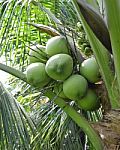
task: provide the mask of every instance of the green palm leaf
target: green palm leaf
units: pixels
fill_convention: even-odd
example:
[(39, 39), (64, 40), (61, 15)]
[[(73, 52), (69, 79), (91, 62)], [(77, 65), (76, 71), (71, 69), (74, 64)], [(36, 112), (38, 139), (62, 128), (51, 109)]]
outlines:
[(85, 143), (84, 142), (85, 135), (84, 134), (81, 130), (67, 115), (63, 110), (54, 104), (52, 102), (48, 101), (49, 102), (43, 105), (36, 111), (34, 113), (32, 117), (34, 121), (36, 124), (38, 131), (38, 133), (32, 142), (32, 149), (36, 150), (37, 149), (46, 149), (46, 150), (51, 148), (52, 149), (60, 149), (64, 150), (69, 149), (67, 150), (78, 149), (83, 149)]
[(0, 83), (0, 120), (0, 131), (1, 129), (0, 136), (0, 149), (7, 149), (11, 150), (16, 149), (24, 149), (24, 148), (28, 150), (30, 149), (30, 143), (31, 139), (30, 132), (33, 137), (36, 131), (35, 126), (29, 116), (27, 115), (22, 107), (15, 99), (5, 87)]

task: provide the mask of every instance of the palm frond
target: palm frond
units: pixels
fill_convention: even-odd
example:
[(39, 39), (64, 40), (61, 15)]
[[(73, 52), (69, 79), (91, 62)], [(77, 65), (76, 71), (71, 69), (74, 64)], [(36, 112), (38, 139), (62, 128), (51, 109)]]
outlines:
[[(28, 150), (30, 149), (30, 142), (34, 135), (36, 131), (35, 125), (34, 124), (30, 118), (26, 113), (24, 109), (22, 107), (15, 99), (7, 90), (2, 84), (1, 82), (0, 84), (0, 121), (0, 131), (1, 129), (0, 136), (0, 149), (10, 149), (8, 150), (17, 149), (22, 149), (24, 148)], [(30, 135), (31, 133), (31, 137)]]
[[(39, 132), (33, 140), (32, 145), (34, 150), (38, 148), (41, 149), (60, 149), (64, 150), (69, 149), (69, 150), (76, 149), (80, 149), (82, 150), (84, 146), (84, 138), (85, 138), (84, 134), (81, 130), (61, 109), (50, 101), (47, 101), (49, 102), (43, 105), (36, 111), (34, 113), (32, 116), (33, 119), (36, 124), (37, 128)], [(41, 140), (41, 144), (40, 142)]]
[[(9, 2), (8, 2), (6, 6), (6, 7), (1, 15), (0, 28), (0, 36), (1, 34), (0, 43), (1, 43), (0, 46), (1, 48), (0, 55), (5, 56), (6, 62), (7, 63), (10, 65), (15, 66), (23, 71), (24, 71), (24, 67), (28, 64), (27, 59), (29, 49), (25, 46), (28, 45), (28, 46), (32, 43), (39, 43), (44, 45), (46, 41), (47, 34), (39, 32), (37, 29), (27, 24), (27, 22), (32, 22), (32, 23), (36, 22), (40, 22), (43, 24), (49, 23), (46, 15), (41, 11), (33, 5), (28, 1), (27, 0), (23, 1), (18, 1), (13, 0)], [(42, 35), (42, 39), (41, 37)]]

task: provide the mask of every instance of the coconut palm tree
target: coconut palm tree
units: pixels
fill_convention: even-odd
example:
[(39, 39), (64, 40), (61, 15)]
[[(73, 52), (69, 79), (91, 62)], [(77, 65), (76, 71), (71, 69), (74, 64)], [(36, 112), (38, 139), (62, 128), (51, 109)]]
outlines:
[[(14, 82), (13, 86), (16, 87), (17, 91), (14, 96), (18, 100), (16, 101), (1, 83), (1, 103), (0, 107), (1, 113), (1, 127), (2, 131), (1, 138), (1, 149), (8, 149), (8, 145), (10, 142), (11, 149), (19, 148), (28, 149), (85, 149), (87, 144), (89, 150), (90, 149), (119, 149), (119, 136), (120, 134), (118, 125), (119, 123), (119, 106), (120, 108), (119, 96), (119, 37), (117, 36), (119, 31), (119, 3), (117, 0), (113, 2), (109, 0), (105, 0), (105, 2), (94, 0), (89, 0), (53, 1), (55, 2), (47, 1), (41, 1), (43, 2), (28, 0), (30, 1), (9, 1), (1, 1), (1, 28), (0, 32), (1, 38), (1, 56), (4, 56), (7, 64), (7, 66), (1, 63), (0, 68), (1, 69), (13, 75), (19, 79), (16, 80), (12, 78), (11, 81)], [(89, 44), (91, 48), (90, 55), (94, 54), (100, 68), (102, 78), (102, 82), (98, 85), (94, 85), (98, 94), (101, 98), (101, 108), (98, 110), (93, 112), (89, 111), (85, 112), (78, 108), (74, 102), (66, 102), (61, 98), (57, 96), (51, 91), (46, 88), (41, 91), (30, 86), (27, 81), (24, 72), (28, 63), (28, 54), (30, 45), (35, 45), (39, 43), (45, 45), (49, 37), (61, 34), (65, 36), (71, 49), (75, 61), (80, 63), (84, 59), (80, 51), (77, 51), (78, 46), (82, 50), (81, 41)], [(46, 101), (46, 97), (48, 97), (50, 101)], [(20, 101), (23, 107), (17, 102)], [(10, 134), (16, 138), (11, 138)], [(79, 27), (77, 23), (81, 23)], [(77, 33), (79, 29), (80, 34)], [(81, 24), (83, 29), (81, 30)]]

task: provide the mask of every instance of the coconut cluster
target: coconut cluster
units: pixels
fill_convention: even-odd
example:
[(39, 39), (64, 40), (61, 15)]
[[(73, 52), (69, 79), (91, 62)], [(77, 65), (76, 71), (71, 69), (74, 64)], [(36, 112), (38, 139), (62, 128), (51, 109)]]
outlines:
[(100, 105), (98, 97), (95, 92), (94, 90), (90, 89), (89, 84), (90, 83), (94, 84), (100, 80), (100, 76), (99, 67), (94, 57), (91, 57), (85, 60), (80, 64), (76, 73), (75, 72), (74, 68), (75, 68), (74, 64), (75, 64), (69, 49), (67, 41), (64, 36), (55, 36), (48, 40), (46, 47), (40, 45), (32, 46), (30, 51), (29, 54), (29, 64), (26, 70), (26, 76), (29, 83), (30, 84), (35, 87), (39, 88), (43, 88), (51, 83), (51, 81), (55, 81), (54, 87), (52, 88), (53, 92), (64, 99), (74, 100), (76, 104), (82, 109), (88, 111), (92, 111), (98, 109)]

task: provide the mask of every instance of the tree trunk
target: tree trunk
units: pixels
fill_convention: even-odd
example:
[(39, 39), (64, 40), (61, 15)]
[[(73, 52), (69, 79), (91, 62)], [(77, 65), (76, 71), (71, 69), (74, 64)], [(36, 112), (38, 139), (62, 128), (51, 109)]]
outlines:
[(97, 123), (91, 125), (94, 127), (94, 128), (99, 134), (103, 141), (104, 145), (105, 145), (104, 150), (120, 150), (120, 110), (111, 110), (105, 114), (104, 115), (102, 121), (101, 121)]
[(108, 96), (107, 91), (103, 82), (101, 84), (97, 85), (96, 86), (96, 91), (101, 98), (102, 107), (103, 113), (103, 117), (101, 121), (100, 119), (100, 121), (96, 123), (92, 123), (93, 128), (97, 131), (100, 136), (103, 141), (103, 142), (105, 146), (104, 145), (104, 150), (120, 150), (120, 109), (115, 110), (111, 109), (111, 107)]

